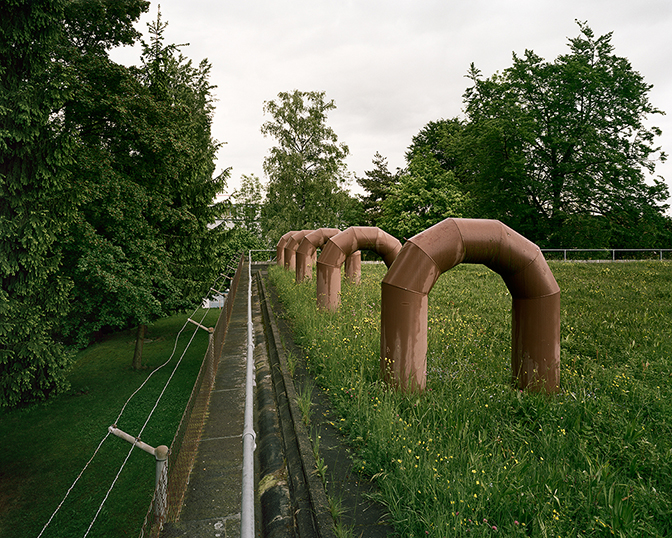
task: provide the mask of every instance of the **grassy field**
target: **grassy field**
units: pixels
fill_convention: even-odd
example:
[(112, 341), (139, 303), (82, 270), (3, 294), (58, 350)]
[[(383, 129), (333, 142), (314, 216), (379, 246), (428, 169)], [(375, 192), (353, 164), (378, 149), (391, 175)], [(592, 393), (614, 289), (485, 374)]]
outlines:
[[(129, 403), (116, 426), (134, 436), (140, 431), (166, 382), (195, 330), (195, 338), (142, 436), (142, 440), (154, 447), (171, 442), (191, 391), (207, 347), (208, 334), (189, 323), (176, 343), (176, 336), (185, 323), (186, 315), (182, 314), (159, 321), (150, 326), (143, 354), (144, 371), (131, 370), (135, 336), (134, 331), (119, 333), (81, 352), (69, 377), (71, 390), (44, 403), (21, 409), (0, 412), (0, 536), (7, 538), (37, 536), (107, 432), (107, 428), (115, 422), (125, 402), (156, 368), (167, 361), (175, 348), (175, 355), (169, 363), (154, 374), (145, 386)], [(126, 441), (110, 435), (44, 534), (43, 538), (83, 536), (131, 447)], [(89, 535), (95, 537), (138, 536), (153, 493), (155, 469), (154, 457), (135, 448)], [(214, 326), (220, 310), (214, 309), (207, 314), (204, 324)], [(199, 321), (205, 312), (200, 310), (193, 318)]]
[(670, 262), (584, 263), (550, 263), (562, 291), (561, 362), (561, 393), (551, 396), (521, 393), (510, 386), (510, 296), (499, 276), (482, 266), (461, 265), (442, 276), (430, 294), (427, 391), (421, 395), (395, 394), (379, 381), (380, 282), (385, 272), (384, 265), (364, 266), (361, 286), (343, 285), (342, 306), (337, 314), (316, 312), (314, 282), (295, 286), (292, 274), (274, 267), (269, 276), (278, 289), (310, 369), (341, 415), (335, 425), (349, 437), (360, 473), (375, 480), (400, 537), (453, 536), (668, 536), (672, 534), (672, 269)]

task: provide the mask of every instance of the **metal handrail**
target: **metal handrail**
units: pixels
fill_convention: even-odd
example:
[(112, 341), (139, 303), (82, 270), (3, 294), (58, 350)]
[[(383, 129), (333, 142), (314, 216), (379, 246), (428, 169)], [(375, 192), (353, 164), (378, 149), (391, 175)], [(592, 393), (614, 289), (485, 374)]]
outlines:
[(241, 506), (241, 525), (240, 534), (241, 538), (254, 538), (255, 532), (254, 493), (254, 452), (256, 448), (256, 434), (254, 430), (253, 415), (254, 360), (254, 336), (251, 305), (252, 295), (251, 250), (248, 256), (248, 286), (247, 309), (247, 350), (246, 383), (244, 416), (243, 445), (242, 499)]

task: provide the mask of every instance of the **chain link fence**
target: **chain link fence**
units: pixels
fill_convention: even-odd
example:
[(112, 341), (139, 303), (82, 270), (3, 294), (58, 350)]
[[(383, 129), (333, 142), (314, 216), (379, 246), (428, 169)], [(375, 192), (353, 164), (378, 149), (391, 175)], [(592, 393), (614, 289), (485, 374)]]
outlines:
[(243, 267), (244, 258), (241, 254), (226, 298), (213, 332), (210, 333), (210, 341), (196, 381), (177, 430), (170, 447), (167, 464), (163, 466), (162, 478), (157, 481), (154, 496), (147, 512), (140, 534), (140, 538), (149, 537), (156, 538), (160, 535), (163, 524), (169, 521), (173, 522), (178, 520), (186, 491), (190, 473), (196, 456), (199, 442), (206, 417), (211, 393), (235, 297)]

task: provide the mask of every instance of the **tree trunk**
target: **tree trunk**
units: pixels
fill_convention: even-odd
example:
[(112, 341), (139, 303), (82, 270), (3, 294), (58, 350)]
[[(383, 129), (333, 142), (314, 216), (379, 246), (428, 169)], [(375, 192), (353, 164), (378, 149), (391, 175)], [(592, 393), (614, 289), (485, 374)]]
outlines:
[(135, 349), (132, 365), (133, 369), (138, 370), (142, 368), (142, 357), (143, 347), (146, 329), (146, 325), (141, 323), (138, 327), (137, 331)]

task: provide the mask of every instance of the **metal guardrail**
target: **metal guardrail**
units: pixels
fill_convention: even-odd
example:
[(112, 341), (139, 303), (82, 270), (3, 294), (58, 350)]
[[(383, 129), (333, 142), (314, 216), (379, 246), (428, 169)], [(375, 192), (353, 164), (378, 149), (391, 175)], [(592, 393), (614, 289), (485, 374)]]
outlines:
[[(601, 253), (611, 255), (611, 261), (624, 260), (650, 260), (657, 259), (664, 262), (664, 253), (672, 253), (672, 249), (639, 249), (635, 248), (629, 249), (578, 249), (574, 248), (560, 249), (549, 249), (541, 248), (542, 253), (563, 253), (563, 261), (571, 261), (568, 257), (568, 253)], [(637, 253), (636, 257), (632, 257), (628, 258), (622, 255), (626, 253)], [(650, 253), (651, 255), (647, 257), (645, 253)], [(667, 259), (672, 260), (672, 255)], [(578, 261), (579, 258), (572, 258)]]
[[(672, 261), (672, 249), (615, 248), (611, 249), (607, 248), (597, 249), (563, 248), (541, 248), (542, 253), (562, 253), (562, 259), (565, 261), (580, 260), (581, 258), (574, 258), (570, 255), (580, 253), (605, 254), (605, 257), (600, 259), (615, 261), (620, 260), (642, 260), (647, 259), (651, 260), (656, 259), (660, 261), (668, 260)], [(269, 249), (249, 250), (252, 263), (267, 263), (274, 260), (276, 251)], [(361, 263), (383, 263), (378, 260), (371, 262), (364, 261)], [(630, 257), (625, 256), (629, 252), (637, 255)], [(264, 253), (271, 253), (265, 256)], [(646, 256), (647, 253), (651, 255)]]
[(254, 430), (254, 374), (255, 370), (254, 359), (254, 335), (251, 304), (252, 300), (252, 275), (251, 268), (252, 250), (248, 257), (248, 284), (247, 307), (247, 343), (246, 382), (244, 416), (244, 430), (242, 436), (243, 448), (242, 490), (241, 513), (241, 523), (240, 534), (241, 538), (255, 538), (255, 510), (254, 501), (255, 497), (254, 482), (254, 452), (256, 448), (256, 434)]

